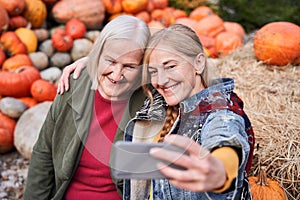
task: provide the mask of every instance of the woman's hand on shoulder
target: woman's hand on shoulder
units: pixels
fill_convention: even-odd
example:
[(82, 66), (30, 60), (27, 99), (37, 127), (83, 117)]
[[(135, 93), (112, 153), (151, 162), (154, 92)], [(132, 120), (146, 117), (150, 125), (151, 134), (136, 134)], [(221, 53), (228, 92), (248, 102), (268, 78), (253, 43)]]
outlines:
[(81, 72), (86, 66), (87, 60), (88, 62), (88, 57), (84, 57), (79, 59), (67, 66), (63, 69), (63, 72), (58, 82), (57, 90), (57, 94), (63, 94), (64, 92), (69, 90), (70, 86), (69, 81), (70, 75), (73, 71), (74, 73), (73, 78), (76, 79), (78, 78)]
[(210, 191), (214, 190), (223, 186), (226, 180), (226, 170), (222, 162), (211, 155), (209, 151), (201, 146), (193, 140), (187, 137), (179, 135), (170, 135), (165, 138), (165, 142), (166, 142), (179, 147), (185, 150), (188, 154), (181, 154), (177, 152), (173, 152), (159, 148), (153, 148), (150, 152), (153, 157), (171, 162), (177, 165), (186, 169), (187, 170), (182, 170), (173, 168), (162, 163), (158, 167), (162, 173), (168, 177), (171, 184), (179, 188), (196, 192), (201, 192)]

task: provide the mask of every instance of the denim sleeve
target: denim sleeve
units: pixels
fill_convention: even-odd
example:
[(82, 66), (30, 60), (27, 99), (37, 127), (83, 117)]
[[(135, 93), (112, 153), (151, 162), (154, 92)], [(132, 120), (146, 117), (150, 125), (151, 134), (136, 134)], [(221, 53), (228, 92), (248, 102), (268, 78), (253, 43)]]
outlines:
[(202, 129), (201, 136), (201, 144), (205, 147), (210, 150), (223, 146), (230, 146), (238, 149), (242, 156), (242, 165), (245, 164), (249, 154), (250, 148), (248, 142), (247, 135), (245, 129), (245, 123), (243, 118), (235, 113), (231, 111), (227, 110), (218, 110), (218, 111), (211, 113), (208, 117)]

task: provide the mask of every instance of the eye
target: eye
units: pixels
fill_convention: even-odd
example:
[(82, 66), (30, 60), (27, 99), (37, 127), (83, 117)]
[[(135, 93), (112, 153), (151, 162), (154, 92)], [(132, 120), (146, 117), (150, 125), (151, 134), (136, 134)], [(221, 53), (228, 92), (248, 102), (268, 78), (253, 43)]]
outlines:
[(164, 69), (171, 69), (177, 66), (175, 65), (169, 65), (164, 67), (166, 68)]
[(124, 65), (125, 68), (132, 69), (136, 69), (137, 67), (129, 65)]
[(111, 59), (106, 59), (105, 61), (111, 64), (116, 64), (116, 61), (115, 61)]
[(149, 72), (148, 73), (152, 76), (153, 76), (157, 74), (157, 70), (151, 69), (147, 71)]

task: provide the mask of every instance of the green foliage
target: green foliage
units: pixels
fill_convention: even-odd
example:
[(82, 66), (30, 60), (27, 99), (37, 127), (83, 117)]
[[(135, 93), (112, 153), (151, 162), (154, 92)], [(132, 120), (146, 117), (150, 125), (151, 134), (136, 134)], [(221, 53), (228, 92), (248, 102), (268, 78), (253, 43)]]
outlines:
[(278, 21), (288, 21), (300, 25), (300, 0), (219, 0), (219, 7), (218, 12), (219, 16), (226, 21), (234, 21), (242, 24), (246, 31), (249, 32), (259, 28), (268, 23)]

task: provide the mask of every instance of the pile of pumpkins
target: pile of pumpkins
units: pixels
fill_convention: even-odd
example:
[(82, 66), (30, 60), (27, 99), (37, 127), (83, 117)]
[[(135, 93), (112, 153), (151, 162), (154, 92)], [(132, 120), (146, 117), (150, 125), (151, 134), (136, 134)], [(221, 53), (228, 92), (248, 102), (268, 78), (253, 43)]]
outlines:
[[(246, 32), (240, 23), (225, 21), (208, 6), (200, 5), (189, 13), (182, 9), (169, 6), (168, 0), (73, 0), (0, 0), (0, 102), (6, 102), (6, 106), (15, 101), (23, 103), (23, 112), (43, 102), (53, 101), (56, 95), (56, 83), (60, 76), (63, 67), (88, 54), (93, 44), (105, 23), (120, 15), (129, 14), (144, 20), (148, 25), (152, 33), (160, 29), (175, 23), (180, 23), (188, 26), (196, 32), (205, 49), (206, 54), (212, 58), (218, 58), (228, 55), (234, 50), (243, 46)], [(289, 64), (300, 64), (300, 29), (298, 25), (287, 22), (273, 22), (262, 27), (256, 33), (254, 39), (254, 51), (257, 59), (267, 64), (282, 66)], [(14, 130), (22, 113), (14, 114), (9, 113), (2, 109), (0, 104), (0, 154), (6, 153), (14, 149)], [(53, 20), (55, 25), (49, 28), (49, 20)]]

